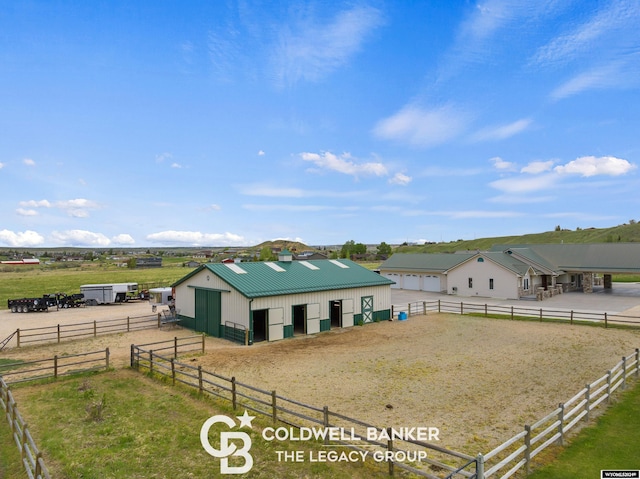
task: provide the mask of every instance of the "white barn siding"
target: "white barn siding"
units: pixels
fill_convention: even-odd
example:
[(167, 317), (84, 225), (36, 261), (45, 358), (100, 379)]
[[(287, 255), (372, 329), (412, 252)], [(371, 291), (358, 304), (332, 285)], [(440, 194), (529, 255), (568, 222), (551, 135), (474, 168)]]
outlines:
[[(485, 258), (483, 262), (477, 262), (478, 258), (475, 257), (470, 260), (463, 263), (448, 272), (448, 280), (449, 293), (452, 293), (453, 288), (457, 286), (457, 294), (463, 296), (475, 296), (490, 297), (512, 299), (518, 299), (518, 288), (517, 275), (513, 272), (508, 270)], [(490, 279), (493, 279), (493, 289), (490, 289)], [(469, 277), (472, 281), (472, 286), (469, 288)]]
[(293, 305), (307, 305), (307, 333), (311, 334), (320, 331), (320, 321), (330, 318), (330, 301), (343, 300), (343, 327), (354, 326), (353, 314), (361, 314), (361, 296), (373, 296), (373, 311), (391, 310), (391, 293), (388, 285), (344, 289), (263, 297), (253, 299), (247, 298), (209, 270), (203, 269), (175, 287), (175, 296), (176, 308), (180, 310), (180, 315), (195, 318), (195, 292), (198, 288), (221, 291), (221, 319), (223, 326), (227, 320), (250, 328), (250, 310), (269, 310), (269, 340), (283, 339), (284, 327), (292, 325)]

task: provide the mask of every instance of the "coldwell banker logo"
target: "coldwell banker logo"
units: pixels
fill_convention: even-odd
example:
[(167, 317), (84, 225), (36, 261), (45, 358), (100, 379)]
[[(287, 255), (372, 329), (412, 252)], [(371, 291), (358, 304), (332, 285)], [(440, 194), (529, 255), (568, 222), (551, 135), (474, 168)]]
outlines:
[[(216, 424), (221, 423), (226, 425), (230, 429), (236, 428), (236, 421), (228, 416), (222, 415), (217, 415), (209, 418), (203, 425), (200, 432), (200, 440), (202, 445), (206, 452), (212, 456), (220, 459), (220, 472), (223, 474), (243, 474), (251, 470), (253, 463), (253, 458), (249, 453), (252, 443), (250, 436), (247, 433), (239, 431), (224, 431), (220, 432), (220, 449), (217, 449), (211, 445), (209, 438), (210, 429)], [(246, 410), (242, 416), (236, 416), (239, 421), (238, 429), (245, 427), (252, 428), (251, 422), (255, 417), (249, 416)], [(232, 457), (237, 459), (233, 462), (243, 462), (243, 465), (229, 466), (229, 460)]]

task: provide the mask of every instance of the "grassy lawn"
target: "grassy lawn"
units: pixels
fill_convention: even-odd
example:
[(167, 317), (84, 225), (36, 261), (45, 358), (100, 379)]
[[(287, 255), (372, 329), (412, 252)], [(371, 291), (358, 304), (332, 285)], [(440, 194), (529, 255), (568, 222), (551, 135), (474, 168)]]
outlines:
[[(75, 377), (53, 383), (14, 386), (14, 394), (22, 415), (28, 423), (38, 446), (42, 450), (53, 477), (64, 479), (95, 478), (191, 478), (220, 477), (220, 460), (208, 455), (201, 446), (199, 435), (203, 422), (214, 414), (224, 414), (231, 417), (242, 415), (243, 409), (233, 411), (227, 404), (199, 398), (195, 395), (129, 370), (118, 370), (96, 374)], [(363, 478), (387, 477), (384, 468), (371, 461), (356, 463), (278, 462), (275, 450), (303, 450), (307, 459), (309, 450), (327, 450), (315, 442), (271, 442), (263, 440), (260, 430), (273, 424), (266, 418), (258, 415), (251, 430), (243, 428), (252, 438), (250, 453), (255, 461), (252, 470), (241, 477), (264, 478)], [(2, 468), (12, 467), (16, 454), (7, 450), (7, 457), (0, 456), (0, 478)], [(244, 460), (233, 458), (228, 463), (234, 467), (243, 466)], [(212, 431), (210, 438), (215, 448), (219, 435)], [(0, 445), (9, 444), (4, 433)]]
[(106, 263), (100, 264), (85, 263), (81, 266), (72, 268), (28, 267), (24, 269), (14, 268), (10, 271), (0, 271), (0, 309), (7, 309), (7, 299), (15, 299), (25, 297), (40, 297), (44, 294), (59, 292), (64, 292), (68, 294), (79, 293), (81, 284), (93, 284), (135, 282), (141, 285), (147, 283), (155, 283), (154, 286), (167, 286), (191, 272), (193, 268), (186, 268), (178, 265), (166, 266), (161, 268), (133, 269), (117, 267)]
[(553, 462), (535, 471), (528, 479), (556, 479), (599, 478), (601, 470), (606, 469), (610, 470), (623, 469), (640, 470), (640, 441), (637, 434), (640, 429), (640, 382), (636, 381), (633, 388), (625, 392), (620, 396), (617, 404), (609, 408), (598, 420), (596, 425), (586, 428), (579, 433), (567, 448), (561, 451)]

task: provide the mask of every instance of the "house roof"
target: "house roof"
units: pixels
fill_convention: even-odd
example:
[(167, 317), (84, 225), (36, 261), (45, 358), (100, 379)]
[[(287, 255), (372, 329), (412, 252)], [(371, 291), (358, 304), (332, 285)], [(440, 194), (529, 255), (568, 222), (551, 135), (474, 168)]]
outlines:
[(511, 252), (534, 260), (541, 261), (556, 273), (564, 271), (584, 272), (623, 273), (640, 273), (640, 243), (592, 243), (590, 244), (538, 244), (516, 245), (494, 245), (490, 250), (497, 251)]
[(246, 297), (251, 298), (362, 287), (392, 285), (392, 281), (351, 261), (343, 259), (341, 260), (317, 260), (284, 262), (280, 261), (266, 262), (250, 262), (235, 264), (208, 263), (201, 266), (177, 282), (173, 286), (179, 285), (204, 269), (208, 270), (219, 277)]
[(521, 276), (524, 276), (532, 266), (511, 255), (506, 254), (502, 252), (481, 252), (473, 256), (484, 257), (509, 270)]
[(380, 265), (381, 270), (393, 272), (396, 271), (413, 271), (436, 272), (443, 273), (474, 256), (477, 253), (457, 253), (453, 254), (447, 253), (433, 253), (429, 254), (421, 253), (395, 253)]

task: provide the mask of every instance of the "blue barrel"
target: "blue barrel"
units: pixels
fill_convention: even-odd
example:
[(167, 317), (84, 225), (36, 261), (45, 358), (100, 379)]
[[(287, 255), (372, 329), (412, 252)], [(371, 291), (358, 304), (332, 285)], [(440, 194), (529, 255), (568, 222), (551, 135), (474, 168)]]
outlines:
[(398, 320), (407, 320), (407, 313), (402, 311), (398, 313)]

